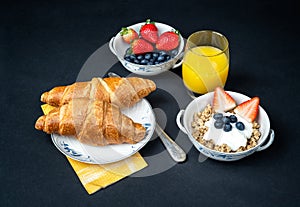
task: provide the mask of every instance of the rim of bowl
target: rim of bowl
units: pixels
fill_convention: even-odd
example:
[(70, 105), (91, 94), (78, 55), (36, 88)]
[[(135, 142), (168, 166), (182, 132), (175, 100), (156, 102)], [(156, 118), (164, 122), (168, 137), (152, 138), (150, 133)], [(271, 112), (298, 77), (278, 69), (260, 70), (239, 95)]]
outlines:
[[(205, 146), (196, 140), (189, 131), (189, 130), (186, 129), (188, 133), (188, 137), (193, 139), (198, 144), (202, 147), (209, 151), (213, 151), (212, 152), (224, 155), (240, 155), (245, 154), (248, 152), (253, 151), (251, 150), (257, 151), (255, 150), (265, 142), (269, 134), (270, 128), (270, 121), (268, 115), (264, 109), (264, 108), (259, 105), (259, 111), (261, 110), (265, 113), (267, 120), (268, 124), (268, 127), (267, 127), (269, 131), (265, 133), (268, 133), (263, 137), (263, 139), (260, 144), (258, 144), (255, 146), (249, 149), (239, 152), (222, 152), (212, 149), (209, 148)], [(225, 91), (231, 93), (238, 95), (241, 95), (250, 99), (248, 96), (241, 93), (236, 92), (232, 91)], [(201, 97), (198, 97), (188, 104), (188, 105), (185, 110), (190, 106), (192, 102), (197, 102), (195, 101), (199, 99), (203, 96), (199, 96)], [(204, 95), (212, 94), (214, 92), (210, 92)], [(184, 120), (185, 113), (184, 112), (183, 119)], [(262, 138), (261, 136), (259, 139), (260, 141)], [(195, 147), (199, 150), (196, 146)]]

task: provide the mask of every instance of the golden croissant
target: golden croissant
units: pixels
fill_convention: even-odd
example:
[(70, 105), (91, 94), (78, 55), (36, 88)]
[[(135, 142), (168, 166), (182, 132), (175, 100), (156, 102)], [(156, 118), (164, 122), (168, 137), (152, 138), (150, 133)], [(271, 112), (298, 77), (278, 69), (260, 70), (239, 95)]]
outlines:
[(111, 77), (107, 78), (94, 78), (90, 81), (86, 82), (76, 82), (71, 85), (67, 86), (58, 86), (47, 92), (43, 93), (41, 97), (41, 101), (53, 106), (61, 106), (67, 103), (71, 100), (77, 98), (86, 98), (94, 100), (99, 100), (109, 102), (115, 104), (121, 108), (125, 108), (133, 106), (133, 105), (156, 89), (156, 85), (152, 80), (135, 77), (122, 78), (116, 77)]
[(123, 114), (117, 106), (104, 101), (84, 99), (73, 99), (68, 103), (54, 109), (47, 114), (42, 116), (36, 121), (35, 128), (50, 134), (55, 133), (68, 136), (73, 136), (83, 143), (91, 145), (102, 146), (112, 144), (116, 144), (129, 143), (133, 144), (139, 142), (145, 137), (146, 129), (140, 124), (135, 122), (131, 119)]

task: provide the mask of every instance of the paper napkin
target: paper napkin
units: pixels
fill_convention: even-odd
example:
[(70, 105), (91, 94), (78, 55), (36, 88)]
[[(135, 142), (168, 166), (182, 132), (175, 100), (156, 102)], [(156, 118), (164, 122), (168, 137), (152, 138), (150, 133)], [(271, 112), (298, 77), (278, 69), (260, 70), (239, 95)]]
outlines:
[[(116, 162), (108, 164), (98, 165), (100, 164), (90, 164), (77, 161), (72, 159), (68, 157), (67, 158), (85, 189), (90, 194), (94, 193), (102, 188), (104, 188), (132, 174), (146, 167), (147, 164), (141, 155), (137, 151), (137, 153), (126, 159)], [(54, 107), (47, 104), (41, 106), (44, 114), (48, 114)]]

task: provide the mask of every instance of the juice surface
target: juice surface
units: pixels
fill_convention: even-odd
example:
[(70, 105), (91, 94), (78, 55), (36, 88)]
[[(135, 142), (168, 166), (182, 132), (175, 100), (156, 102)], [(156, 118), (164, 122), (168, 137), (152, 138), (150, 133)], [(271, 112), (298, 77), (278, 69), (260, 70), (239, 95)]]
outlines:
[(192, 91), (196, 93), (203, 94), (214, 90), (218, 86), (224, 87), (227, 78), (229, 66), (229, 62), (227, 57), (225, 53), (223, 53), (220, 49), (210, 46), (200, 46), (193, 48), (186, 53), (183, 63), (182, 68), (182, 72), (183, 80), (187, 88)]

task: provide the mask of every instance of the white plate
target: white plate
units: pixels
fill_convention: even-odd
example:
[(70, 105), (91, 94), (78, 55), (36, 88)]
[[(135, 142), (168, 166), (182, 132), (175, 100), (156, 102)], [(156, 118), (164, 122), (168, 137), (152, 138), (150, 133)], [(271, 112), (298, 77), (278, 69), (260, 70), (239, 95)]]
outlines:
[(84, 144), (78, 141), (77, 139), (70, 136), (63, 136), (55, 134), (51, 135), (54, 145), (65, 155), (75, 160), (82, 162), (94, 164), (105, 164), (114, 162), (122, 160), (134, 154), (140, 150), (151, 138), (155, 128), (155, 117), (151, 106), (146, 99), (143, 99), (131, 108), (121, 111), (126, 115), (131, 118), (134, 122), (141, 123), (146, 129), (146, 134), (144, 139), (138, 143), (134, 144), (122, 144), (118, 145), (98, 146), (93, 146)]

